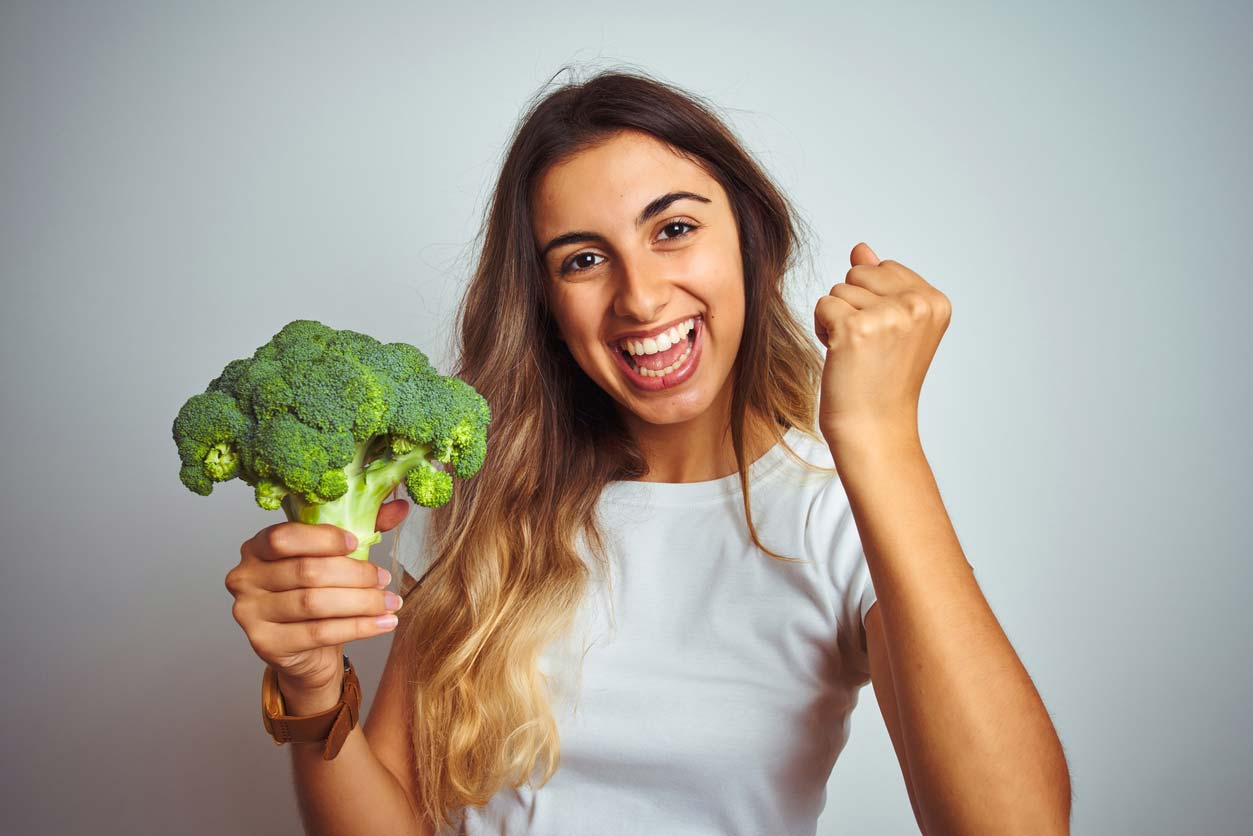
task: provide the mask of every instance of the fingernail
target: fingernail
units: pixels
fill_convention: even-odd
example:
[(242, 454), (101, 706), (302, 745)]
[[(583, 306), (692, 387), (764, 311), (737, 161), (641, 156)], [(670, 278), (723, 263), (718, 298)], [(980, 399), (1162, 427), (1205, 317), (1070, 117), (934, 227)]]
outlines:
[(350, 532), (345, 532), (345, 538), (346, 546), (349, 551), (355, 550), (357, 548), (358, 544), (357, 538)]
[(391, 576), (389, 571), (380, 567), (378, 570), (379, 586), (387, 586), (390, 582)]
[(385, 595), (385, 609), (394, 611), (399, 609), (402, 603), (402, 599), (396, 594), (388, 591)]

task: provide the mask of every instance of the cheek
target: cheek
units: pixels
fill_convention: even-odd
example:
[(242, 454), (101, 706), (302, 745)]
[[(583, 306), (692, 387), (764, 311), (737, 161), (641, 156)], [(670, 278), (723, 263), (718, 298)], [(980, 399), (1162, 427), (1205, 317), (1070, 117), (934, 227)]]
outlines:
[(587, 301), (579, 299), (575, 294), (566, 292), (559, 294), (551, 294), (549, 298), (549, 308), (551, 316), (559, 333), (564, 337), (567, 342), (578, 341), (583, 333), (587, 328)]
[(711, 328), (714, 340), (724, 346), (731, 360), (737, 352), (742, 342), (746, 319), (746, 303), (743, 284), (737, 268), (730, 281), (720, 282), (708, 299), (713, 310)]
[(558, 336), (579, 365), (587, 371), (602, 362), (599, 338), (599, 317), (589, 316), (586, 306), (570, 305), (567, 299), (565, 304), (553, 310), (554, 325)]
[(737, 303), (742, 309), (744, 292), (741, 257), (735, 240), (724, 238), (705, 246), (692, 248), (690, 259), (684, 261), (683, 271), (701, 290), (708, 298), (710, 304), (725, 308), (734, 307)]

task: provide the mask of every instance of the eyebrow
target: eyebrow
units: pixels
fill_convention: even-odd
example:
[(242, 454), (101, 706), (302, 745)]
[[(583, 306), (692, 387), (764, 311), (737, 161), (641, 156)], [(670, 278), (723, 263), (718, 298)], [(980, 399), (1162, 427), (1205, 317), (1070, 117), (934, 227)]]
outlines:
[[(662, 212), (673, 203), (677, 201), (687, 199), (700, 201), (706, 203), (711, 203), (711, 199), (695, 193), (682, 191), (665, 194), (650, 201), (640, 213), (634, 223), (637, 229), (645, 224), (649, 220)], [(549, 252), (555, 248), (576, 243), (605, 241), (604, 237), (596, 233), (587, 231), (574, 231), (559, 236), (548, 242), (541, 252), (541, 259), (546, 258)]]

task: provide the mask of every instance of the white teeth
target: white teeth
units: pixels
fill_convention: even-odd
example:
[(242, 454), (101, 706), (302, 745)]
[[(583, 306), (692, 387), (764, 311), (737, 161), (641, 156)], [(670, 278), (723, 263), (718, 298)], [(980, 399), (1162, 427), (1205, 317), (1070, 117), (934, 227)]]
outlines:
[[(683, 355), (666, 367), (655, 371), (651, 368), (635, 367), (634, 371), (645, 377), (664, 377), (677, 370), (685, 362), (692, 351), (692, 346), (684, 348)], [(679, 337), (681, 341), (683, 337)]]
[(677, 360), (663, 369), (655, 371), (645, 368), (638, 368), (634, 370), (646, 377), (662, 377), (672, 373), (680, 367), (691, 353), (692, 349), (690, 345)]
[(633, 355), (647, 355), (667, 350), (682, 341), (694, 327), (695, 318), (692, 318), (653, 338), (648, 338), (641, 340), (632, 339), (619, 342), (619, 346)]

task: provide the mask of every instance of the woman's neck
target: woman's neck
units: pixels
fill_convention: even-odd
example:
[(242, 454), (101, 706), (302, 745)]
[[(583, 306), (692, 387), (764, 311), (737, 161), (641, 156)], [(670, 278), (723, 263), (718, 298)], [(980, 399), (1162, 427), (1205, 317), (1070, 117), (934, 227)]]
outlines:
[[(729, 418), (720, 418), (711, 411), (688, 422), (660, 425), (635, 420), (628, 422), (632, 435), (648, 463), (649, 470), (638, 480), (652, 482), (700, 482), (722, 478), (738, 472), (730, 431)], [(745, 455), (747, 463), (755, 462), (776, 443), (765, 421), (750, 416), (745, 425)]]

